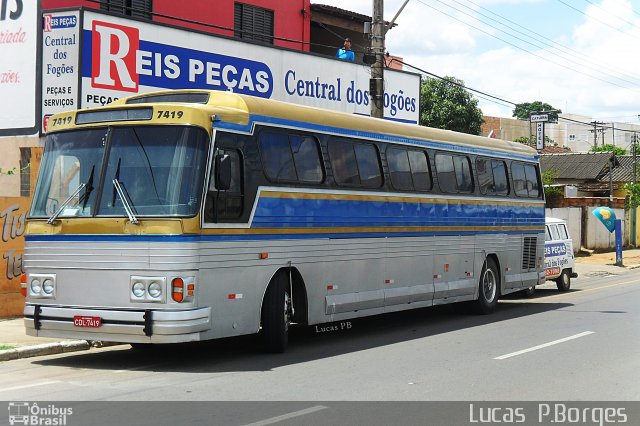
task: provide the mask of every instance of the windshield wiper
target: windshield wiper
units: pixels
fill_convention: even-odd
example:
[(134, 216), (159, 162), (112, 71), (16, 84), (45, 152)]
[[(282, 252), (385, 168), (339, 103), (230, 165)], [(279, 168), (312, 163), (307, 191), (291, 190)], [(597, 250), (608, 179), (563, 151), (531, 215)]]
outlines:
[(138, 224), (139, 222), (134, 213), (133, 206), (129, 199), (127, 194), (121, 183), (119, 181), (117, 177), (115, 177), (112, 182), (114, 187), (118, 194), (123, 204), (123, 206), (126, 212), (130, 222), (133, 224)]
[(81, 183), (75, 191), (65, 200), (54, 214), (50, 216), (48, 220), (47, 221), (48, 224), (53, 224), (57, 218), (72, 200), (79, 194), (81, 190), (87, 186), (85, 183)]
[(93, 189), (94, 189), (93, 184), (95, 165), (92, 167), (90, 175), (85, 186), (85, 191), (78, 201), (78, 204), (82, 203), (82, 208), (85, 209), (88, 201), (89, 200), (89, 196)]

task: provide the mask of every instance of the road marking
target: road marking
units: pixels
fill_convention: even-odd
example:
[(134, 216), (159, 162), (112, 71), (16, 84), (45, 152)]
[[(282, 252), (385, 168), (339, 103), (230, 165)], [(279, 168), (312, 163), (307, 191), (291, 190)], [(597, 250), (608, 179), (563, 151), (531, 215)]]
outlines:
[(274, 417), (245, 425), (246, 426), (261, 426), (273, 424), (279, 422), (293, 418), (313, 413), (327, 408), (329, 407), (318, 405), (305, 409), (285, 414), (280, 416)]
[(529, 348), (500, 356), (492, 359), (501, 360), (516, 356), (554, 345), (575, 339), (589, 335), (595, 333), (592, 331), (588, 331), (581, 333), (564, 338)]
[(34, 383), (5, 388), (0, 389), (0, 392), (6, 392), (10, 391), (23, 389), (27, 388), (43, 386), (51, 384), (61, 383), (61, 381), (48, 381), (46, 382)]

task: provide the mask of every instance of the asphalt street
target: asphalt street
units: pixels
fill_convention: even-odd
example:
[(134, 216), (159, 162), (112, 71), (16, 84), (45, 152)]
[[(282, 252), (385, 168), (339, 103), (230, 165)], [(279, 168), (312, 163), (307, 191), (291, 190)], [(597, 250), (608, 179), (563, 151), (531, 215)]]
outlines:
[(539, 288), (533, 298), (506, 297), (492, 316), (474, 316), (454, 305), (354, 320), (348, 324), (336, 323), (338, 331), (325, 331), (315, 326), (293, 330), (288, 353), (269, 356), (258, 351), (256, 338), (248, 337), (160, 348), (153, 351), (136, 351), (125, 345), (0, 363), (0, 401), (292, 401), (289, 405), (269, 405), (269, 409), (242, 409), (245, 415), (228, 424), (246, 424), (280, 415), (302, 412), (291, 417), (323, 418), (323, 402), (354, 401), (636, 401), (640, 400), (640, 269), (617, 275), (592, 273), (573, 280), (571, 292), (559, 293), (552, 282)]

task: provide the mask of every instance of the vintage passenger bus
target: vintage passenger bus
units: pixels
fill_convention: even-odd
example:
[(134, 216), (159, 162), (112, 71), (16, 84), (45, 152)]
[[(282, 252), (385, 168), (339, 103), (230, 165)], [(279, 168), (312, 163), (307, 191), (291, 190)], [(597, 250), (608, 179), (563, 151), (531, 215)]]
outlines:
[(29, 335), (147, 344), (184, 342), (260, 333), (267, 351), (285, 351), (290, 324), (310, 325), (454, 302), (466, 302), (482, 314), (494, 311), (499, 296), (544, 283), (544, 202), (536, 151), (521, 144), (216, 91), (167, 91), (133, 96), (104, 107), (57, 114), (51, 118), (41, 168), (27, 225), (23, 285), (26, 293), (25, 324)]

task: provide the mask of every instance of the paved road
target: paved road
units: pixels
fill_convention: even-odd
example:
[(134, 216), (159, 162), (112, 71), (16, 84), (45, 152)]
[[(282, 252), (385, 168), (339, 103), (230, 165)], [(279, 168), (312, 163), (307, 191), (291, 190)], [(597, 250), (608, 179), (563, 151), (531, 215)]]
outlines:
[[(409, 401), (481, 400), (504, 401), (540, 400), (549, 401), (639, 401), (640, 395), (640, 269), (616, 276), (595, 273), (573, 280), (571, 292), (559, 294), (552, 283), (542, 286), (532, 299), (507, 298), (500, 303), (498, 311), (491, 316), (472, 316), (448, 306), (351, 321), (350, 326), (338, 331), (317, 332), (315, 327), (293, 331), (288, 352), (282, 355), (266, 355), (255, 350), (255, 338), (231, 339), (195, 345), (181, 345), (152, 352), (133, 351), (126, 346), (97, 349), (85, 352), (0, 363), (0, 400), (76, 401), (80, 400), (103, 401)], [(273, 415), (302, 411), (304, 416), (323, 416), (303, 411), (319, 405), (298, 404), (273, 407)], [(261, 409), (266, 419), (268, 410)]]

